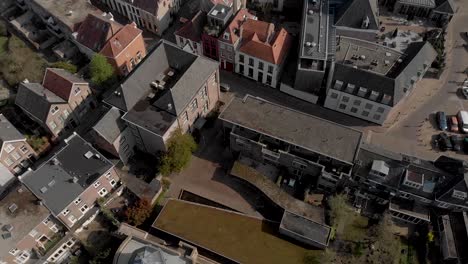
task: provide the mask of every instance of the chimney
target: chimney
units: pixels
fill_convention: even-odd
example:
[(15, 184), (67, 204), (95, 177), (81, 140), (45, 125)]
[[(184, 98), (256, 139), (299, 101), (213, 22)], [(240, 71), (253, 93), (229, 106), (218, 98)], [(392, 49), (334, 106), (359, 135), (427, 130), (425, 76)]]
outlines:
[(171, 111), (172, 109), (172, 104), (169, 103), (167, 106), (168, 110)]

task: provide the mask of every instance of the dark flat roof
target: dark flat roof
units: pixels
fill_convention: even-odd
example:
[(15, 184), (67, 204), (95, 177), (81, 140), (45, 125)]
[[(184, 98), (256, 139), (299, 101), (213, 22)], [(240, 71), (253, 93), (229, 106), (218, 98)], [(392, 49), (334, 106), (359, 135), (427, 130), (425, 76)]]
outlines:
[(219, 118), (229, 123), (235, 124), (255, 131), (287, 142), (330, 157), (336, 159), (347, 162), (352, 163), (358, 151), (361, 142), (362, 132), (310, 115), (287, 108), (270, 102), (260, 98), (247, 95), (244, 99), (234, 98), (231, 102), (221, 114)]
[(285, 211), (281, 221), (280, 228), (284, 229), (295, 234), (304, 238), (321, 244), (327, 246), (328, 244), (328, 240), (331, 229), (330, 227), (317, 223), (299, 215), (291, 213), (292, 212)]

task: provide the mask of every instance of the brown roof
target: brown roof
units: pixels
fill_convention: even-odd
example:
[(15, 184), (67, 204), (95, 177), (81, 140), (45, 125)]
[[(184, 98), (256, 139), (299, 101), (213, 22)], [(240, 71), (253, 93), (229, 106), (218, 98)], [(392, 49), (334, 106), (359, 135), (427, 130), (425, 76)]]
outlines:
[(282, 63), (287, 54), (288, 51), (291, 44), (291, 38), (284, 28), (282, 28), (274, 34), (274, 25), (266, 22), (248, 19), (242, 26), (242, 37), (243, 39), (240, 51), (244, 53), (260, 59), (274, 64), (278, 64)]
[[(236, 16), (233, 19), (219, 39), (224, 42), (232, 44), (236, 43), (239, 38), (240, 34), (240, 29), (245, 20), (248, 19), (254, 19), (255, 17), (254, 15), (250, 14), (248, 9), (242, 8), (244, 9), (240, 9)], [(224, 36), (226, 33), (229, 34), (229, 39), (225, 39)], [(246, 19), (244, 19), (244, 15), (245, 17)]]
[(66, 101), (68, 101), (71, 91), (72, 87), (74, 83), (85, 83), (85, 81), (72, 74), (65, 70), (61, 69), (52, 68), (48, 68), (45, 73), (43, 83), (43, 87), (52, 92), (59, 97)]
[(99, 16), (97, 15), (89, 14), (86, 18), (81, 24), (77, 32), (77, 41), (87, 47), (96, 52), (102, 49), (102, 48), (108, 40), (122, 28), (122, 25), (114, 21), (103, 15)]
[(175, 35), (180, 36), (184, 38), (189, 39), (196, 42), (200, 42), (202, 33), (203, 33), (203, 28), (206, 23), (207, 19), (206, 20), (207, 15), (206, 12), (200, 11), (198, 11), (194, 17), (175, 32)]
[(121, 52), (134, 40), (139, 37), (142, 37), (142, 31), (136, 27), (136, 25), (133, 21), (131, 24), (127, 24), (110, 39), (105, 45), (100, 52), (103, 55), (107, 57), (114, 58)]
[(157, 13), (158, 8), (159, 4), (163, 4), (161, 3), (165, 1), (163, 0), (134, 0), (133, 3), (134, 6), (144, 10), (154, 15)]

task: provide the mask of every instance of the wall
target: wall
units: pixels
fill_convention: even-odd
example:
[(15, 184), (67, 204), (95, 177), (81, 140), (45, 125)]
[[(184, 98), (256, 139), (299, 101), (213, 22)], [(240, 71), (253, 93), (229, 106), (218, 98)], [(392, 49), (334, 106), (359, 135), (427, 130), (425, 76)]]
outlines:
[(182, 49), (184, 49), (185, 45), (189, 45), (192, 53), (202, 56), (203, 55), (203, 51), (202, 49), (203, 47), (201, 42), (196, 42), (189, 39), (187, 39), (177, 35), (175, 35), (176, 39), (177, 46), (181, 48)]
[[(84, 114), (85, 114), (89, 111), (91, 107), (90, 105), (92, 100), (93, 100), (90, 88), (88, 83), (85, 83), (81, 84), (75, 83), (72, 88), (68, 102), (72, 111), (73, 114), (77, 120), (81, 120)], [(80, 89), (78, 93), (74, 93), (76, 89)]]
[[(33, 158), (37, 155), (36, 154), (32, 148), (26, 141), (27, 140), (22, 140), (18, 141), (11, 141), (3, 142), (2, 150), (1, 153), (0, 160), (4, 166), (8, 168), (13, 174), (18, 174), (14, 170), (15, 167), (21, 164), (21, 162), (30, 160), (29, 159), (29, 158)], [(15, 148), (9, 153), (6, 152), (5, 146), (9, 144), (10, 144)], [(11, 165), (6, 165), (8, 164), (4, 161), (8, 158), (13, 162)], [(17, 153), (19, 157), (20, 158), (16, 159), (13, 156), (14, 153)], [(26, 148), (24, 152), (20, 149), (24, 146)], [(25, 169), (28, 167), (24, 168)]]
[(293, 88), (286, 84), (281, 82), (280, 85), (280, 91), (281, 91), (295, 97), (311, 103), (316, 104), (318, 100), (318, 96), (311, 93), (304, 92)]
[[(66, 104), (52, 104), (49, 109), (49, 113), (45, 121), (45, 125), (50, 132), (56, 137), (60, 136), (61, 135), (61, 131), (65, 128), (67, 121), (72, 119), (72, 111), (69, 106), (69, 105), (65, 103)], [(54, 114), (52, 114), (51, 111), (56, 105), (60, 109)], [(55, 129), (52, 128), (50, 124), (53, 121), (56, 125)], [(67, 115), (65, 112), (66, 110), (68, 113)], [(75, 122), (78, 123), (77, 119)]]
[[(279, 78), (280, 74), (280, 70), (278, 66), (251, 56), (241, 52), (237, 52), (235, 58), (236, 63), (235, 68), (235, 72), (262, 83), (274, 88), (278, 87), (277, 86), (277, 82)], [(262, 70), (259, 69), (259, 64), (261, 61), (264, 65)], [(268, 73), (268, 68), (269, 66), (273, 67), (273, 71), (270, 73)], [(253, 75), (249, 77), (249, 69), (253, 69)], [(271, 76), (271, 83), (267, 83), (267, 76)], [(253, 59), (253, 66), (249, 65), (249, 59)], [(241, 55), (243, 55), (244, 59), (243, 63), (239, 60)], [(260, 73), (264, 74), (260, 79), (259, 74)], [(242, 65), (243, 65), (243, 71), (241, 71)]]
[(325, 76), (325, 72), (321, 71), (305, 70), (298, 69), (296, 72), (296, 77), (294, 85), (295, 88), (300, 90), (309, 91), (315, 93), (319, 92), (321, 88), (324, 76)]
[[(114, 58), (107, 58), (110, 62), (115, 68), (118, 73), (122, 76), (126, 75), (133, 70), (133, 69), (146, 55), (146, 49), (142, 33), (140, 33), (129, 45)], [(131, 62), (133, 58), (134, 66)]]

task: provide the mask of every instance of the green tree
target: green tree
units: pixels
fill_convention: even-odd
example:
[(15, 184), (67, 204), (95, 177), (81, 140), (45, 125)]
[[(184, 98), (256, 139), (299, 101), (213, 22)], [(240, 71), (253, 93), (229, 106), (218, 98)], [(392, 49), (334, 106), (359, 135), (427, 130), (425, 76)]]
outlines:
[(109, 262), (105, 260), (109, 257), (111, 249), (105, 249), (107, 250), (102, 250), (88, 263), (93, 264), (104, 264)]
[(321, 264), (320, 259), (320, 258), (315, 251), (309, 251), (305, 253), (303, 260), (303, 264)]
[(151, 205), (149, 201), (145, 199), (140, 199), (135, 206), (131, 207), (128, 208), (125, 212), (125, 214), (129, 223), (134, 225), (137, 226), (141, 225), (151, 214), (152, 209)]
[(99, 54), (95, 54), (92, 59), (90, 63), (89, 69), (92, 82), (97, 85), (102, 85), (107, 82), (111, 80), (115, 77), (114, 69), (112, 66), (103, 55)]
[(197, 145), (195, 141), (191, 135), (187, 134), (182, 134), (181, 130), (176, 130), (171, 137), (168, 142), (168, 150), (163, 156), (161, 160), (160, 172), (164, 175), (168, 175), (174, 172), (179, 172), (187, 166), (190, 162), (192, 154), (196, 149)]
[(59, 61), (54, 63), (52, 63), (50, 67), (63, 69), (73, 74), (77, 72), (77, 66), (67, 61)]
[(330, 211), (330, 218), (332, 226), (335, 228), (337, 233), (341, 233), (342, 229), (344, 226), (350, 211), (348, 206), (346, 203), (346, 196), (343, 194), (339, 194), (332, 196), (329, 201)]

